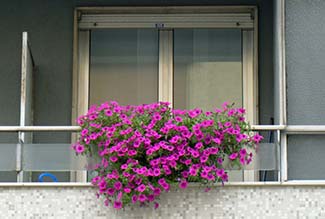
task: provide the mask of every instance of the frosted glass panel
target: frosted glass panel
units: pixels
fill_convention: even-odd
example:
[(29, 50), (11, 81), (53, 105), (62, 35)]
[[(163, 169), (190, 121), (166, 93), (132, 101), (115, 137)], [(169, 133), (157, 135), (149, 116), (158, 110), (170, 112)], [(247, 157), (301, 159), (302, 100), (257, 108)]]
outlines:
[(246, 166), (245, 169), (250, 170), (279, 170), (278, 166), (277, 147), (278, 149), (277, 144), (273, 143), (260, 143), (257, 151), (255, 155), (254, 153), (253, 161), (250, 165)]
[(325, 166), (324, 162), (325, 152), (325, 135), (288, 135), (288, 176), (289, 180), (325, 180)]
[(97, 104), (111, 100), (115, 100), (122, 104), (139, 104), (156, 102), (158, 99), (158, 31), (154, 29), (110, 29), (106, 30), (95, 30), (91, 33), (90, 74), (90, 104)]
[(4, 144), (0, 144), (0, 156), (1, 154), (0, 161), (0, 171), (11, 171), (16, 169), (16, 152), (17, 144), (6, 144), (2, 143)]
[(76, 156), (75, 152), (71, 148), (71, 144), (23, 144), (23, 171), (51, 171), (49, 170), (57, 171), (65, 171), (82, 170), (86, 170), (87, 163), (85, 158), (81, 156)]
[(174, 103), (175, 108), (189, 109), (190, 108), (200, 107), (207, 111), (221, 106), (223, 102), (227, 101), (231, 103), (234, 102), (238, 107), (242, 105), (243, 94), (242, 89), (242, 53), (241, 30), (235, 29), (176, 29), (174, 32)]

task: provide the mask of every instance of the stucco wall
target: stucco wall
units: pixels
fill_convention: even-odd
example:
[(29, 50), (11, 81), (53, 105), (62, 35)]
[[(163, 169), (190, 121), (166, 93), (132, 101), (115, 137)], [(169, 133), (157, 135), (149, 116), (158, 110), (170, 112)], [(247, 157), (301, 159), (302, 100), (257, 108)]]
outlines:
[[(325, 27), (324, 29), (325, 18), (324, 14), (325, 10), (325, 1), (319, 0), (286, 0), (286, 60), (287, 78), (288, 124), (293, 125), (325, 125), (325, 119), (325, 63), (324, 61), (325, 57)], [(288, 143), (288, 155), (289, 167), (288, 169), (289, 179), (325, 179), (323, 159), (318, 156), (324, 156), (325, 152), (325, 138), (322, 136), (305, 136), (289, 136)]]
[(294, 187), (290, 186), (258, 186), (254, 187), (236, 186), (225, 187), (215, 187), (209, 193), (204, 192), (202, 188), (191, 187), (185, 190), (173, 189), (168, 193), (161, 195), (160, 202), (160, 208), (155, 210), (151, 207), (134, 207), (119, 211), (112, 209), (112, 207), (105, 207), (102, 202), (95, 197), (95, 190), (89, 187), (0, 187), (0, 218), (12, 219), (23, 218), (51, 218), (102, 219), (106, 218), (113, 219), (149, 219), (153, 218), (158, 219), (185, 219), (246, 218), (272, 219), (305, 218), (325, 218), (325, 201), (324, 199), (325, 191), (324, 187), (310, 186), (298, 186)]

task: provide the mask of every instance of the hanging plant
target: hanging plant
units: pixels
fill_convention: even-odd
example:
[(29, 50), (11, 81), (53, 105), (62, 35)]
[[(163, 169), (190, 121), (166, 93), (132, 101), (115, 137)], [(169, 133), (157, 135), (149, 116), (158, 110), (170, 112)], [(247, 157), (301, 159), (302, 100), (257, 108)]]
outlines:
[(91, 107), (86, 115), (80, 117), (77, 122), (82, 128), (78, 141), (73, 147), (77, 154), (98, 158), (99, 162), (95, 166), (94, 171), (98, 174), (91, 181), (98, 189), (98, 196), (105, 196), (105, 204), (120, 209), (126, 205), (139, 203), (143, 205), (152, 203), (156, 209), (159, 205), (157, 199), (163, 191), (169, 191), (171, 185), (176, 184), (182, 189), (186, 189), (189, 182), (203, 183), (208, 186), (217, 182), (223, 183), (229, 179), (224, 166), (225, 159), (233, 165), (241, 166), (249, 164), (252, 160), (252, 154), (248, 149), (256, 149), (257, 144), (262, 140), (262, 136), (252, 133), (249, 125), (244, 118), (245, 110), (241, 108), (233, 108), (225, 102), (222, 107), (211, 112), (204, 112), (200, 109), (186, 110), (174, 110), (169, 107), (169, 103), (164, 102), (135, 106), (120, 106), (115, 100), (100, 105)]

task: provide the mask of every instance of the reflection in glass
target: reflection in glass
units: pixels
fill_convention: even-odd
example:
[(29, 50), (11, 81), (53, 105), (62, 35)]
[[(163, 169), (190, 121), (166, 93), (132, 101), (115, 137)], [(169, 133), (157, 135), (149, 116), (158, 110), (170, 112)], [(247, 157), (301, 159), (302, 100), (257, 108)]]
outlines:
[(158, 98), (158, 31), (154, 29), (108, 29), (104, 30), (96, 30), (92, 31), (91, 36), (90, 71), (90, 104), (97, 104), (111, 100), (115, 100), (124, 105), (129, 104), (139, 104), (156, 102)]
[(231, 103), (234, 102), (238, 107), (242, 106), (242, 53), (241, 30), (233, 29), (176, 29), (174, 32), (174, 108), (186, 109), (199, 107), (205, 110), (211, 110), (217, 107), (220, 107), (223, 102), (227, 101)]

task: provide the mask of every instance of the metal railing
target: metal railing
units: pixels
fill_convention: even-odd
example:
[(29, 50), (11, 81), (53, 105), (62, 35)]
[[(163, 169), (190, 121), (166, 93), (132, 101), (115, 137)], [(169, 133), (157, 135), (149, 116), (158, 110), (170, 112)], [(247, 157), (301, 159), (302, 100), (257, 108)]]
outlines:
[[(251, 127), (253, 131), (274, 131), (277, 133), (277, 137), (275, 140), (279, 148), (279, 154), (278, 156), (280, 160), (279, 165), (279, 175), (278, 179), (279, 179), (278, 183), (288, 183), (297, 182), (303, 184), (304, 181), (288, 180), (282, 175), (287, 173), (287, 154), (282, 152), (286, 150), (287, 145), (281, 144), (284, 137), (287, 138), (287, 135), (306, 134), (325, 134), (325, 125), (287, 125), (289, 126), (281, 125), (252, 125)], [(15, 132), (19, 133), (24, 132), (71, 132), (71, 133), (75, 132), (79, 132), (82, 128), (79, 126), (0, 126), (0, 132)], [(313, 180), (308, 180), (308, 182), (313, 182), (310, 184), (315, 184)], [(254, 184), (256, 183), (260, 184), (262, 182), (249, 182)], [(314, 181), (319, 184), (323, 181)]]
[[(325, 133), (325, 125), (271, 125), (252, 125), (251, 127), (253, 131), (282, 131), (288, 134), (321, 134)], [(0, 132), (77, 132), (81, 130), (81, 127), (77, 126), (0, 126)]]

